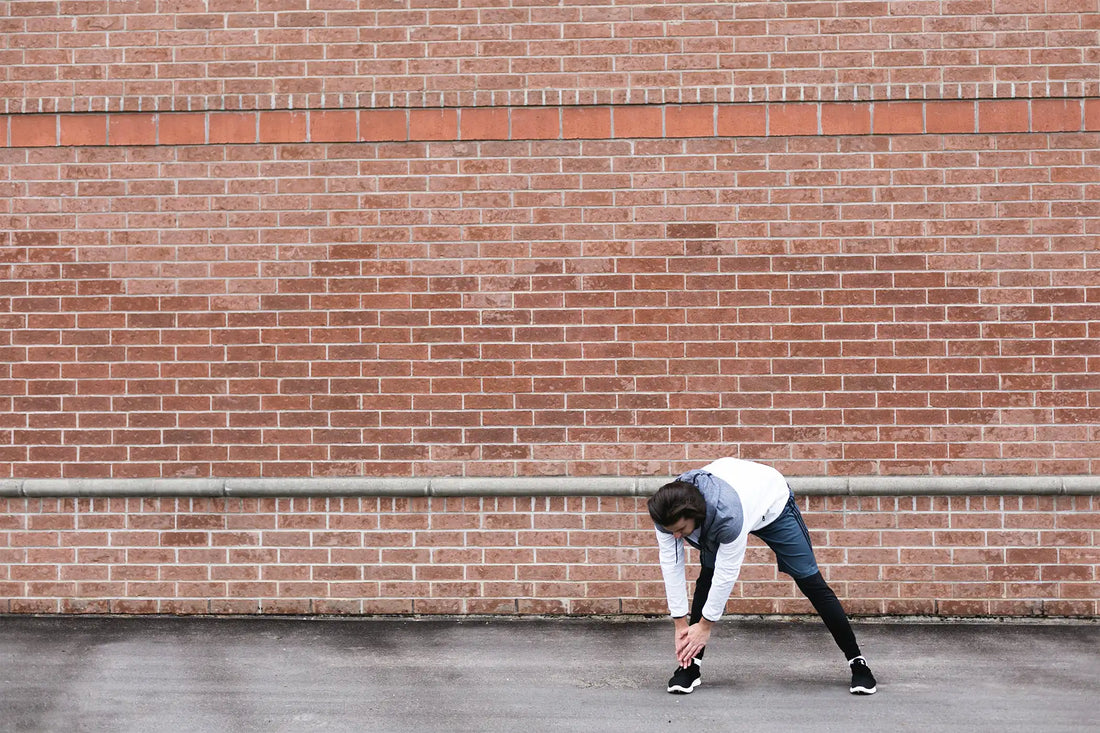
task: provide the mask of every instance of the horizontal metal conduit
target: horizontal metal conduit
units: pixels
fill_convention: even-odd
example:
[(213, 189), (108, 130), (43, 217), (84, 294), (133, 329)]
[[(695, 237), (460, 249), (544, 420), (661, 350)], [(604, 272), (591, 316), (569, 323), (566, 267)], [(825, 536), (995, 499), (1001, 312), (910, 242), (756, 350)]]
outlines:
[[(114, 496), (151, 497), (301, 497), (324, 496), (448, 497), (511, 496), (649, 496), (671, 477), (432, 477), (414, 478), (392, 477), (246, 478), (86, 479), (0, 479), (0, 497), (91, 497)], [(855, 476), (827, 477), (791, 476), (787, 478), (795, 493), (805, 495), (896, 496), (904, 495), (1100, 495), (1100, 476)]]

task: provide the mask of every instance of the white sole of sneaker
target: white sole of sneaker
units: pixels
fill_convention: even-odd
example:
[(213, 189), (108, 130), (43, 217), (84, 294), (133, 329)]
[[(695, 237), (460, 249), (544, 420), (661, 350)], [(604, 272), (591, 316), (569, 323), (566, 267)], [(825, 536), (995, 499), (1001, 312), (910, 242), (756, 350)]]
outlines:
[(863, 695), (869, 695), (873, 694), (877, 691), (877, 687), (867, 688), (860, 686), (850, 687), (850, 691), (852, 694)]
[(701, 684), (701, 679), (696, 679), (690, 686), (686, 687), (675, 685), (669, 686), (667, 689), (669, 693), (685, 694), (689, 694), (693, 692), (694, 688)]

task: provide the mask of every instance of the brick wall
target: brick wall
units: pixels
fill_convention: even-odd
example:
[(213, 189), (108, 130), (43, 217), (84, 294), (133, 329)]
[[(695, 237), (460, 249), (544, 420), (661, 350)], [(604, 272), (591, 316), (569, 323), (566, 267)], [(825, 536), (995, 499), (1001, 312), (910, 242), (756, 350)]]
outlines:
[(670, 474), (725, 452), (769, 461), (794, 474), (1093, 474), (1100, 456), (1100, 357), (1099, 134), (1019, 133), (246, 145), (41, 147), (0, 149), (11, 226), (3, 247), (0, 457), (4, 474), (17, 477)]
[[(1095, 0), (931, 2), (403, 3), (344, 0), (134, 0), (0, 3), (0, 479), (386, 476), (645, 476), (673, 474), (725, 454), (766, 461), (795, 476), (1096, 476), (1100, 451), (1100, 8)], [(638, 529), (636, 498), (418, 499), (256, 499), (88, 499), (13, 499), (0, 518), (0, 602), (10, 611), (659, 612), (648, 532)], [(810, 497), (810, 518), (833, 580), (861, 613), (1096, 614), (1095, 496)], [(756, 554), (733, 610), (773, 612), (802, 608)], [(499, 529), (521, 556), (502, 562)], [(435, 548), (437, 522), (460, 525)], [(400, 529), (403, 544), (371, 544)]]
[[(112, 497), (92, 499), (5, 499), (0, 508), (0, 613), (97, 613), (342, 614), (383, 613), (570, 614), (667, 613), (654, 536), (641, 498), (613, 497), (154, 499)], [(1099, 593), (1100, 496), (809, 497), (800, 500), (825, 575), (851, 612), (861, 614), (1096, 616)], [(813, 613), (787, 577), (777, 574), (771, 552), (752, 537), (743, 571), (726, 611), (730, 613)]]

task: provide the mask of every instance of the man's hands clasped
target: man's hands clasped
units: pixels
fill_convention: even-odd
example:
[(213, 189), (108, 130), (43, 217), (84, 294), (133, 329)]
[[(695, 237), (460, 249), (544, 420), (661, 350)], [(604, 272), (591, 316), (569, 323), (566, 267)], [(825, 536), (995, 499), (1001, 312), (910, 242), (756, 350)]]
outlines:
[(704, 618), (697, 623), (689, 625), (687, 617), (674, 619), (676, 654), (680, 666), (685, 668), (691, 665), (693, 659), (706, 644), (709, 639), (713, 623)]

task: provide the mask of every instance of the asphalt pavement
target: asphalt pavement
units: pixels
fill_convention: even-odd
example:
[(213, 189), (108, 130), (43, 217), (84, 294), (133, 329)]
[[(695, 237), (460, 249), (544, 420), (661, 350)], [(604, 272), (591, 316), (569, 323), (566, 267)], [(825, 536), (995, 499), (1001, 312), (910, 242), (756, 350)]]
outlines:
[(849, 695), (847, 667), (824, 627), (818, 622), (727, 618), (719, 623), (708, 647), (701, 686), (691, 695), (669, 695), (664, 689), (674, 667), (671, 624), (668, 620), (510, 618), (267, 618), (57, 617), (0, 616), (0, 731), (132, 731), (168, 733), (183, 731), (607, 731), (1023, 731), (1034, 733), (1098, 730), (1100, 679), (1100, 623), (976, 623), (864, 622), (855, 624), (857, 636), (879, 682), (878, 693), (868, 697)]

